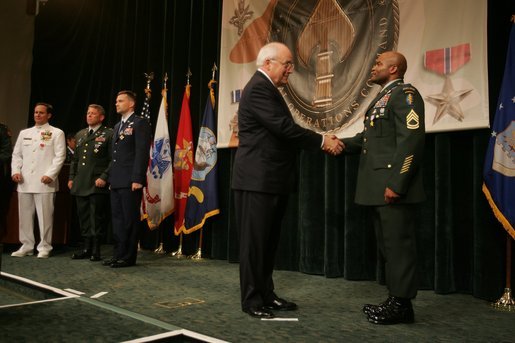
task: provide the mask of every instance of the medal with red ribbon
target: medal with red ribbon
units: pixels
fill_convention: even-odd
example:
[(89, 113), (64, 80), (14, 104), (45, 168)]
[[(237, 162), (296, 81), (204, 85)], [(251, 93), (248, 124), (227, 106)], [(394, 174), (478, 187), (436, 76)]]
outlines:
[(424, 56), (424, 67), (429, 70), (441, 75), (449, 75), (453, 73), (470, 61), (470, 44), (466, 43), (452, 47), (443, 48), (434, 50), (427, 51)]
[(427, 96), (426, 100), (437, 107), (433, 120), (433, 124), (440, 120), (444, 114), (448, 114), (455, 119), (461, 122), (466, 118), (459, 104), (462, 100), (472, 92), (473, 89), (455, 90), (450, 79), (450, 75), (454, 73), (470, 61), (471, 55), (469, 42), (451, 47), (443, 48), (434, 50), (426, 51), (424, 55), (424, 68), (445, 77), (444, 85), (441, 93)]

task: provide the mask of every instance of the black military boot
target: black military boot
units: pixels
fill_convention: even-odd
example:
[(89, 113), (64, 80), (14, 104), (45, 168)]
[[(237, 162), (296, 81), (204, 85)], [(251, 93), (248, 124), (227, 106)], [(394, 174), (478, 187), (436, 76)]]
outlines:
[(410, 298), (408, 299), (395, 297), (391, 297), (390, 302), (383, 307), (378, 313), (371, 313), (367, 316), (370, 323), (388, 325), (402, 323), (414, 323), (414, 313)]
[(83, 250), (73, 253), (71, 257), (73, 259), (85, 259), (90, 257), (91, 255), (91, 240), (89, 237), (85, 237), (87, 238), (84, 238), (84, 246)]
[(386, 306), (389, 305), (393, 298), (394, 297), (389, 296), (385, 301), (377, 305), (370, 304), (366, 304), (364, 305), (362, 310), (367, 316), (371, 314), (378, 314), (382, 311), (383, 311)]
[(91, 251), (90, 261), (101, 261), (100, 248), (100, 239), (97, 237), (93, 237), (92, 252)]

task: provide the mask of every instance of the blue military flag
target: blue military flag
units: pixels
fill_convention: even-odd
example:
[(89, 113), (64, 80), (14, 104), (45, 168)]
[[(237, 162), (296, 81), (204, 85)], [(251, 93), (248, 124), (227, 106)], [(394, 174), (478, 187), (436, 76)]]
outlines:
[(483, 192), (486, 196), (495, 215), (510, 235), (515, 239), (515, 125), (515, 24), (512, 24), (504, 75), (496, 111), (492, 127), (492, 132), (485, 160)]
[(188, 234), (202, 228), (204, 226), (206, 219), (219, 213), (218, 197), (217, 144), (215, 124), (214, 107), (215, 101), (213, 85), (216, 82), (212, 81), (209, 84), (210, 92), (206, 104), (202, 123), (199, 134), (197, 147), (195, 155), (194, 167), (189, 189), (184, 222), (184, 233)]

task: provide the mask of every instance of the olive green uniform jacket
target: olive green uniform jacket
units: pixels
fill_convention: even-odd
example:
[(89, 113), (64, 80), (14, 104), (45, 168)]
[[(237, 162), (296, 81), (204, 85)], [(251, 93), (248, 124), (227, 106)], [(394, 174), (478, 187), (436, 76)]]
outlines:
[(73, 180), (73, 185), (70, 193), (77, 196), (88, 196), (95, 193), (109, 193), (109, 187), (99, 188), (95, 186), (95, 180), (99, 178), (107, 182), (108, 177), (108, 169), (111, 159), (111, 150), (113, 130), (105, 126), (101, 126), (92, 135), (88, 135), (89, 127), (78, 132), (75, 137), (77, 143), (74, 156), (71, 162), (69, 180)]
[(372, 102), (366, 112), (363, 131), (352, 138), (343, 139), (346, 153), (361, 153), (358, 174), (355, 199), (356, 204), (376, 206), (385, 205), (384, 192), (387, 187), (401, 196), (397, 203), (416, 203), (425, 200), (421, 168), (425, 137), (424, 108), (423, 100), (418, 91), (409, 84), (404, 84), (402, 80), (396, 80), (380, 92)]

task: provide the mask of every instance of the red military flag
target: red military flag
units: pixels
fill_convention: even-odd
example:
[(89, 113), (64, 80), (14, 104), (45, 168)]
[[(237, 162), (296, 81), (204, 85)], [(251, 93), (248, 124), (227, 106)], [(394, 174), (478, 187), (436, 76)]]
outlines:
[(193, 144), (191, 118), (189, 103), (190, 91), (190, 87), (189, 83), (186, 87), (183, 98), (176, 141), (174, 159), (174, 180), (175, 202), (174, 232), (177, 236), (184, 231), (184, 215), (187, 202), (189, 187), (193, 169)]

